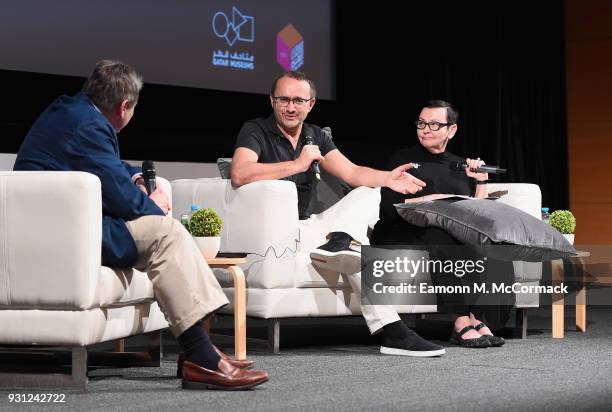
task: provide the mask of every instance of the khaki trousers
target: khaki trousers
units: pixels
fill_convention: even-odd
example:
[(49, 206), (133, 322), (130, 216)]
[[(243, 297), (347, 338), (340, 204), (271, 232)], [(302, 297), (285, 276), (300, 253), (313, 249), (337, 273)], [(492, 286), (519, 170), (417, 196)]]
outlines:
[(180, 222), (168, 216), (152, 216), (141, 217), (126, 223), (138, 249), (138, 260), (134, 267), (138, 270), (146, 272), (153, 285), (154, 295), (171, 328), (173, 335), (178, 336), (196, 322), (229, 303), (219, 284), (192, 238)]

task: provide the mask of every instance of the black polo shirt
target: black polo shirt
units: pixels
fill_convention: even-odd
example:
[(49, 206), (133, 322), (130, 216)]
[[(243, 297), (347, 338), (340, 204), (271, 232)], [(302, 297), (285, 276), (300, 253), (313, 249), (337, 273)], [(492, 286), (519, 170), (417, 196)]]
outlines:
[[(273, 114), (266, 118), (258, 118), (245, 122), (238, 135), (235, 147), (243, 147), (253, 150), (258, 156), (258, 163), (276, 163), (294, 160), (298, 158), (304, 145), (306, 136), (311, 136), (314, 144), (318, 146), (323, 157), (336, 147), (331, 138), (317, 126), (304, 122), (295, 150), (288, 139), (280, 132)], [(306, 219), (310, 216), (309, 205), (315, 184), (313, 173), (310, 169), (305, 172), (300, 173), (281, 179), (292, 181), (296, 184), (298, 196), (299, 219)]]

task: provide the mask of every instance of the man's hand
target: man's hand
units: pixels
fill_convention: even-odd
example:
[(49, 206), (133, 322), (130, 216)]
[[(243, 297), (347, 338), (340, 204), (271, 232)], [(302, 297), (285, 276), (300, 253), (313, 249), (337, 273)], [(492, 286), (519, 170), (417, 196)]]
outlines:
[(295, 161), (298, 166), (299, 171), (302, 172), (307, 171), (310, 167), (313, 161), (321, 161), (325, 159), (321, 155), (320, 150), (317, 145), (304, 145), (301, 151), (300, 155)]
[[(150, 194), (149, 196), (164, 212), (166, 215), (172, 209), (171, 205), (166, 194), (162, 190), (161, 186), (157, 186), (155, 191)], [(146, 187), (144, 184), (144, 180), (142, 177), (138, 177), (135, 182), (134, 182), (139, 189), (145, 193), (147, 193)]]
[(160, 184), (149, 196), (166, 215), (171, 209), (171, 205), (166, 195), (162, 190)]
[(134, 183), (139, 189), (145, 193), (147, 193), (146, 188), (144, 184), (144, 178), (141, 176), (137, 178)]
[(427, 185), (423, 181), (405, 172), (405, 171), (413, 167), (411, 162), (400, 166), (390, 171), (385, 186), (399, 193), (406, 194), (413, 194), (422, 190)]
[(468, 165), (465, 170), (468, 177), (476, 179), (478, 181), (483, 181), (488, 180), (488, 173), (478, 173), (474, 172), (477, 168), (485, 164), (485, 162), (479, 158), (474, 159), (466, 158), (466, 162)]

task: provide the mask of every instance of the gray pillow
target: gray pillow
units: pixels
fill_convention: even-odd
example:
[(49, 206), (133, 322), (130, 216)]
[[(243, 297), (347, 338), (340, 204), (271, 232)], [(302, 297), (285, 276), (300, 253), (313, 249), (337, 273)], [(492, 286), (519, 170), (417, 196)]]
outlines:
[(395, 207), (402, 218), (414, 225), (422, 227), (431, 226), (441, 228), (463, 243), (474, 247), (485, 256), (507, 261), (521, 260), (536, 262), (564, 258), (576, 255), (575, 249), (558, 231), (549, 225), (514, 207), (487, 199), (447, 198), (416, 203), (395, 204)]

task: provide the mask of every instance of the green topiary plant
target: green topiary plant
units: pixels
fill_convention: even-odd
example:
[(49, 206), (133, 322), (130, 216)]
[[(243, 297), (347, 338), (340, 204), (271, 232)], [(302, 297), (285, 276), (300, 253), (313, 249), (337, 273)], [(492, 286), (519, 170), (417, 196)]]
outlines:
[(189, 230), (193, 237), (212, 237), (219, 236), (223, 224), (221, 218), (214, 209), (210, 208), (201, 209), (194, 212), (189, 222)]
[(574, 216), (571, 211), (567, 210), (557, 210), (550, 214), (549, 220), (549, 224), (563, 234), (573, 234), (575, 229), (576, 224), (576, 220)]

